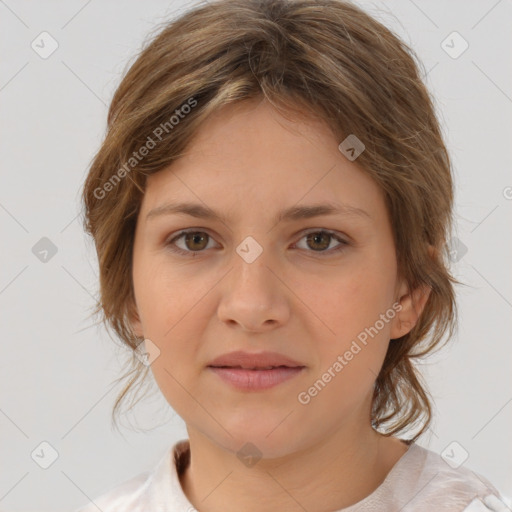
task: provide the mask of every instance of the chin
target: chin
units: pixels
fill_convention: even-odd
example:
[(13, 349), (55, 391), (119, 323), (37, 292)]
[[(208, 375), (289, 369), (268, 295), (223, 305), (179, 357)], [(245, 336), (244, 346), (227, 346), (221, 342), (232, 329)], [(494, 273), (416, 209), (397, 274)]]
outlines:
[(251, 456), (255, 458), (274, 459), (281, 458), (306, 447), (307, 441), (304, 437), (304, 426), (293, 428), (286, 421), (282, 422), (284, 415), (277, 421), (260, 421), (232, 423), (222, 423), (231, 436), (223, 430), (220, 436), (209, 436), (212, 440), (225, 449), (234, 453), (242, 460), (247, 456), (250, 460)]

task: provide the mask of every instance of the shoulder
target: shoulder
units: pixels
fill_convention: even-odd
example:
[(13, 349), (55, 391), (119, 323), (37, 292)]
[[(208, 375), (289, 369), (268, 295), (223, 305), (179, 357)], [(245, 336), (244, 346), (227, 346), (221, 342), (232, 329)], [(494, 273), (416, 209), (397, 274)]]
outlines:
[(89, 504), (75, 511), (76, 512), (118, 512), (138, 512), (167, 510), (166, 506), (171, 504), (174, 508), (181, 509), (186, 508), (190, 505), (181, 489), (178, 474), (179, 466), (188, 462), (188, 439), (177, 442), (167, 450), (154, 469), (140, 474), (115, 487), (109, 491), (90, 501)]
[(408, 496), (402, 497), (408, 501), (404, 511), (418, 512), (435, 510), (438, 511), (493, 512), (500, 512), (508, 509), (498, 491), (486, 478), (467, 467), (446, 460), (437, 453), (413, 443), (403, 459), (402, 464), (398, 464), (397, 470), (394, 476), (403, 482), (407, 482)]
[(121, 511), (138, 512), (143, 510), (143, 499), (144, 491), (147, 487), (151, 474), (149, 471), (138, 475), (128, 480), (90, 501), (89, 504), (75, 511), (76, 512), (98, 512), (99, 509), (103, 512), (117, 512)]

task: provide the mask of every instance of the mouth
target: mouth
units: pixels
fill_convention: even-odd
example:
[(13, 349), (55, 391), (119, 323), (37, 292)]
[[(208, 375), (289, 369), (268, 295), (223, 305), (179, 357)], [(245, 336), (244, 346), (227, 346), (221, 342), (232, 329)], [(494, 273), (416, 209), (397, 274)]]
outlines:
[(280, 367), (296, 368), (306, 366), (301, 363), (282, 354), (275, 352), (264, 352), (254, 353), (242, 351), (236, 351), (228, 353), (222, 355), (209, 362), (208, 366), (219, 368), (241, 368), (247, 370), (269, 370)]
[(221, 382), (229, 384), (231, 388), (241, 391), (260, 391), (268, 389), (283, 383), (302, 373), (306, 368), (306, 366), (282, 354), (271, 352), (252, 353), (240, 351), (236, 351), (221, 356), (211, 361), (207, 368), (212, 373), (219, 377)]
[(209, 371), (219, 377), (221, 382), (228, 385), (232, 389), (244, 392), (254, 392), (267, 390), (274, 387), (282, 384), (299, 375), (305, 370), (306, 366), (300, 366), (292, 367), (280, 365), (280, 366), (253, 367), (231, 366), (208, 366)]
[(235, 366), (223, 365), (209, 365), (208, 367), (212, 368), (235, 369), (240, 369), (244, 370), (255, 371), (272, 370), (278, 368), (296, 368), (294, 369), (304, 368), (304, 366), (289, 366), (285, 365), (265, 366), (245, 366), (239, 365)]

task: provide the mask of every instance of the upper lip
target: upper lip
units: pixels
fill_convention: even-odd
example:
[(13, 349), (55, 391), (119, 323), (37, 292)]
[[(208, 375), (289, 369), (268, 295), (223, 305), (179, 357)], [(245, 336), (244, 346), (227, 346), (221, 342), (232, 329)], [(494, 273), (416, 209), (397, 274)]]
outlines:
[(275, 352), (266, 352), (252, 353), (241, 351), (237, 351), (225, 354), (218, 357), (209, 363), (208, 366), (221, 367), (239, 367), (247, 369), (275, 367), (279, 366), (296, 367), (303, 367), (304, 365), (290, 358)]

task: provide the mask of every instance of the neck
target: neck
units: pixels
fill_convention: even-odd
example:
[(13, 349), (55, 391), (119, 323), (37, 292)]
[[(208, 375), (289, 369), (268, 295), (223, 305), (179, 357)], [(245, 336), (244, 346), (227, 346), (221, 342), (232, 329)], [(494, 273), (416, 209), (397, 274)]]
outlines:
[(191, 453), (190, 464), (180, 478), (183, 491), (194, 507), (203, 512), (231, 512), (243, 510), (247, 512), (279, 510), (285, 512), (302, 512), (306, 510), (314, 510), (319, 512), (337, 510), (348, 507), (360, 501), (373, 492), (383, 481), (394, 465), (407, 450), (407, 444), (397, 439), (384, 436), (374, 431), (369, 424), (367, 429), (355, 428), (342, 428), (306, 449), (273, 459), (261, 459), (255, 465), (247, 467), (242, 464), (236, 454), (223, 448), (194, 428), (188, 427)]

